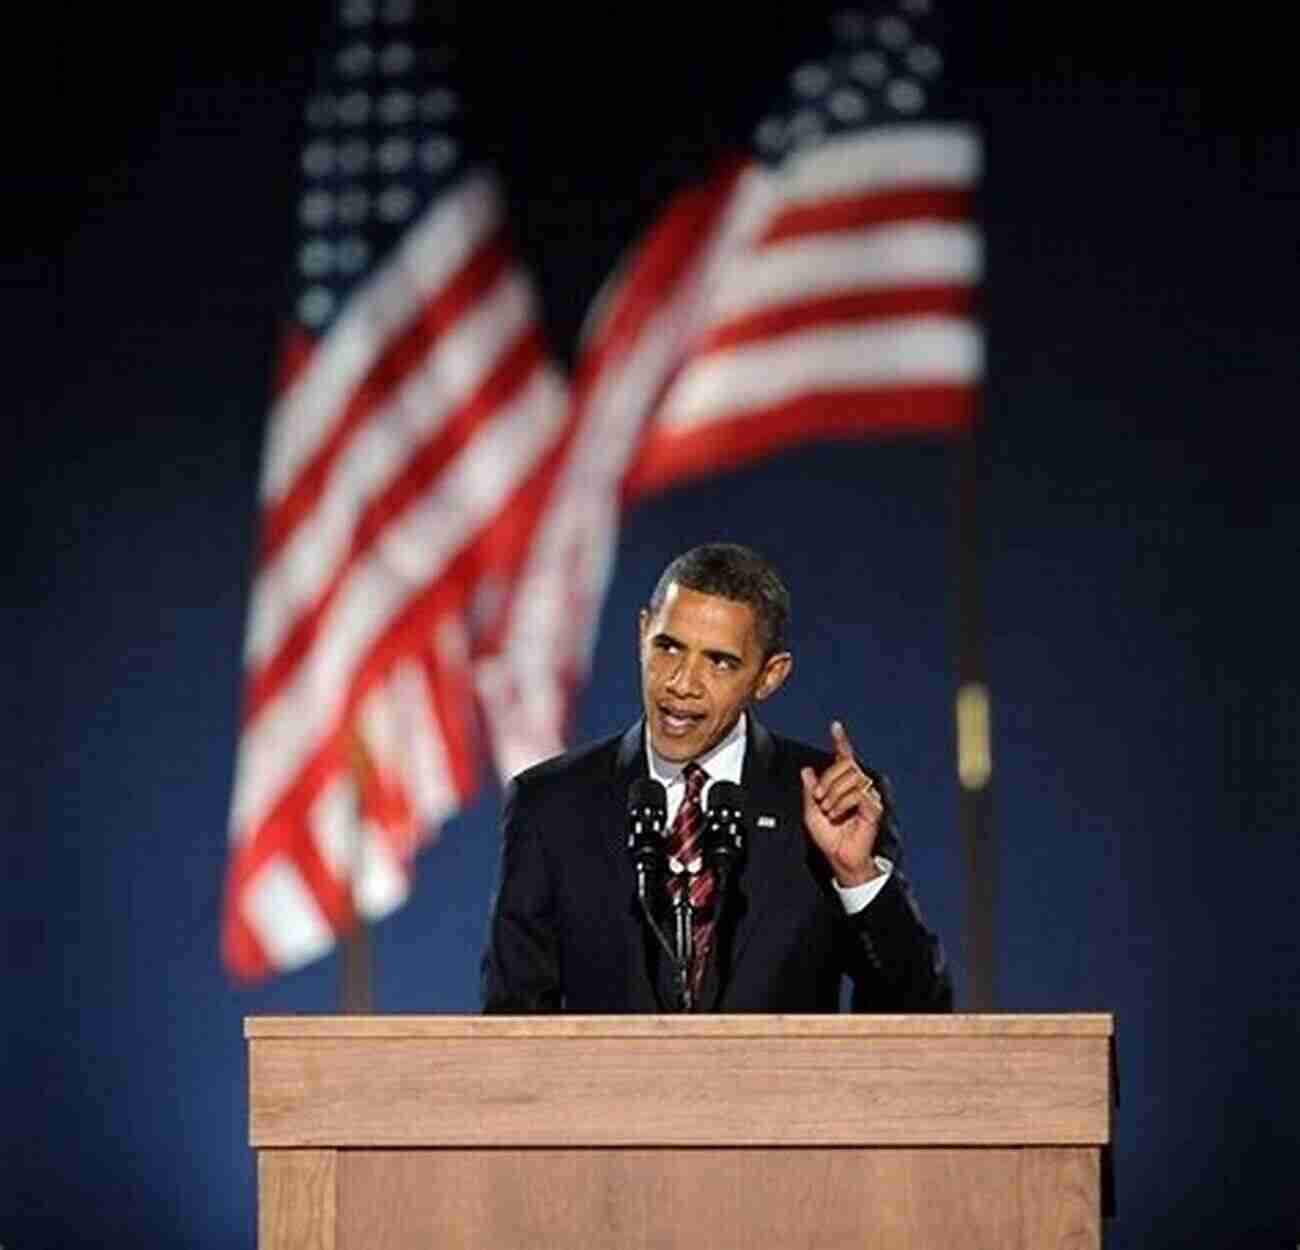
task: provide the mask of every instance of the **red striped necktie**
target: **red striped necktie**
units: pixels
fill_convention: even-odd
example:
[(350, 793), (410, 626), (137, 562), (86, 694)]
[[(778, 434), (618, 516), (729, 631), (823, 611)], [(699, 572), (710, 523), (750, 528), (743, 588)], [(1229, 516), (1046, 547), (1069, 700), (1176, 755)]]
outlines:
[(689, 973), (694, 998), (697, 1002), (714, 935), (712, 908), (716, 886), (715, 874), (701, 863), (701, 836), (705, 825), (701, 796), (709, 775), (698, 764), (691, 762), (684, 767), (685, 794), (668, 835), (665, 849), (670, 861), (668, 888), (670, 901), (676, 903), (682, 892), (688, 889), (692, 916), (692, 939), (693, 955)]

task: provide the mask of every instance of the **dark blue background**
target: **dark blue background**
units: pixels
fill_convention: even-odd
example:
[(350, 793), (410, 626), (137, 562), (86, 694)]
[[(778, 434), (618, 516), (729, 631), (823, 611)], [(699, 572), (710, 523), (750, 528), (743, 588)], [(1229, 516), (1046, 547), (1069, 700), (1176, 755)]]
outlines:
[[(1110, 1247), (1293, 1246), (1300, 1240), (1300, 990), (1295, 569), (1296, 231), (1300, 181), (1294, 107), (1268, 76), (1268, 31), (1237, 29), (1203, 62), (1182, 30), (1074, 20), (1048, 30), (1004, 9), (965, 36), (973, 110), (985, 129), (990, 369), (981, 446), (1002, 890), (998, 919), (1003, 1007), (1117, 1012), (1123, 1097), (1116, 1124), (1119, 1214), (1106, 1233)], [(240, 30), (228, 14), (204, 10), (187, 29), (125, 29), (104, 16), (42, 45), (35, 122), (67, 121), (35, 139), (21, 185), (30, 215), (6, 264), (15, 413), (15, 577), (6, 601), (15, 693), (5, 735), (7, 840), (0, 1242), (9, 1248), (252, 1244), (253, 1174), (245, 1123), (244, 1015), (334, 1009), (339, 971), (333, 958), (250, 991), (232, 989), (217, 963), (217, 932), (261, 436), (291, 236), (299, 107), (315, 27), (289, 13)], [(630, 514), (579, 728), (584, 736), (614, 730), (636, 711), (632, 619), (661, 564), (686, 545), (716, 535), (754, 543), (787, 569), (796, 601), (796, 677), (768, 714), (784, 730), (820, 740), (831, 715), (844, 715), (863, 754), (894, 777), (917, 890), (962, 979), (962, 893), (950, 724), (955, 626), (947, 448), (924, 442), (812, 449), (649, 501)], [(564, 354), (597, 281), (680, 169), (697, 162), (726, 99), (754, 85), (723, 24), (688, 38), (672, 8), (657, 26), (602, 18), (593, 52), (576, 43), (580, 20), (503, 19), (505, 42), (489, 42), (485, 15), (468, 35), (523, 250), (542, 278), (555, 347)], [(385, 1011), (471, 1011), (494, 862), (496, 793), (492, 786), (420, 859), (414, 901), (375, 931), (378, 1006)], [(780, 53), (780, 25), (750, 36), (756, 65)]]

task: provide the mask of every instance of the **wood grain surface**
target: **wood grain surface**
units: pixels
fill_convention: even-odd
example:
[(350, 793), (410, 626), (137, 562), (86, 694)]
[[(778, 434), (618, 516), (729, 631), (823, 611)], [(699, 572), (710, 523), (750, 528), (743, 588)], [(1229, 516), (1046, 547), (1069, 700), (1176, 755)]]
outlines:
[(1101, 1243), (1100, 1188), (1100, 1153), (1097, 1149), (1023, 1150), (1021, 1164), (1021, 1208), (1024, 1220), (1023, 1243), (1027, 1249), (1037, 1246), (1061, 1247), (1070, 1250), (1095, 1250)]
[(336, 1230), (338, 1153), (331, 1150), (281, 1150), (260, 1152), (258, 1158), (258, 1250), (337, 1250)]
[(436, 1245), (447, 1250), (488, 1246), (496, 1250), (603, 1247), (631, 1250), (881, 1250), (920, 1246), (951, 1250), (1096, 1250), (1098, 1223), (1073, 1207), (1060, 1214), (1049, 1186), (1087, 1150), (852, 1149), (623, 1151), (508, 1150), (349, 1152), (340, 1155), (338, 1250), (399, 1250)]
[(245, 1017), (245, 1038), (467, 1038), (490, 1037), (586, 1038), (663, 1037), (735, 1038), (781, 1034), (788, 1037), (862, 1037), (1043, 1036), (1111, 1037), (1114, 1017), (1106, 1013), (966, 1013), (914, 1015), (636, 1015), (605, 1016), (559, 1015), (507, 1016), (457, 1015), (313, 1015)]
[[(949, 1017), (937, 1031), (932, 1018), (849, 1017), (716, 1019), (701, 1029), (699, 1019), (628, 1027), (625, 1019), (596, 1021), (575, 1030), (574, 1018), (552, 1017), (523, 1021), (474, 1018), (466, 1031), (425, 1035), (403, 1022), (396, 1037), (358, 1026), (356, 1033), (330, 1031), (311, 1020), (301, 1034), (250, 1031), (250, 1133), (253, 1146), (454, 1147), (958, 1145), (1099, 1145), (1109, 1139), (1109, 1035), (1095, 1018), (1037, 1017), (1027, 1029), (1024, 1017)], [(992, 1020), (1006, 1021), (1005, 1032), (993, 1032)]]

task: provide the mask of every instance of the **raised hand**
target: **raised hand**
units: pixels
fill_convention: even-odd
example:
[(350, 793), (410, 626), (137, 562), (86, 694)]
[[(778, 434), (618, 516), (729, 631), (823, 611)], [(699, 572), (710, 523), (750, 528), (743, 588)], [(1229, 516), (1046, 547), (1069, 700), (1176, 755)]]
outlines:
[(873, 783), (856, 761), (851, 743), (842, 724), (835, 720), (829, 728), (836, 757), (819, 777), (809, 766), (801, 770), (804, 822), (810, 836), (826, 857), (839, 884), (846, 887), (861, 884), (880, 875), (872, 855), (883, 810), (882, 800)]

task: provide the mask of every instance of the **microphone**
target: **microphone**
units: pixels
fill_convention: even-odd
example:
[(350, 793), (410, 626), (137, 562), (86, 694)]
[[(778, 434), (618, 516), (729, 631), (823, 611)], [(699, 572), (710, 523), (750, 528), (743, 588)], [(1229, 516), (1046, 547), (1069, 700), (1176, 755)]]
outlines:
[(745, 849), (744, 809), (745, 803), (743, 791), (739, 785), (726, 781), (716, 781), (710, 788), (702, 848), (704, 864), (715, 872), (720, 896), (731, 874), (743, 858)]
[(655, 917), (655, 903), (661, 895), (666, 861), (664, 842), (667, 808), (666, 790), (662, 784), (649, 777), (634, 781), (628, 792), (628, 827), (625, 845), (635, 867), (637, 899), (646, 925), (671, 962), (684, 995), (689, 996), (685, 967), (677, 949), (671, 944)]
[(665, 787), (659, 782), (649, 778), (643, 778), (633, 782), (628, 795), (628, 829), (625, 846), (635, 866), (637, 895), (643, 906), (648, 905), (655, 884), (661, 880), (665, 866), (664, 831), (666, 823), (667, 799)]

